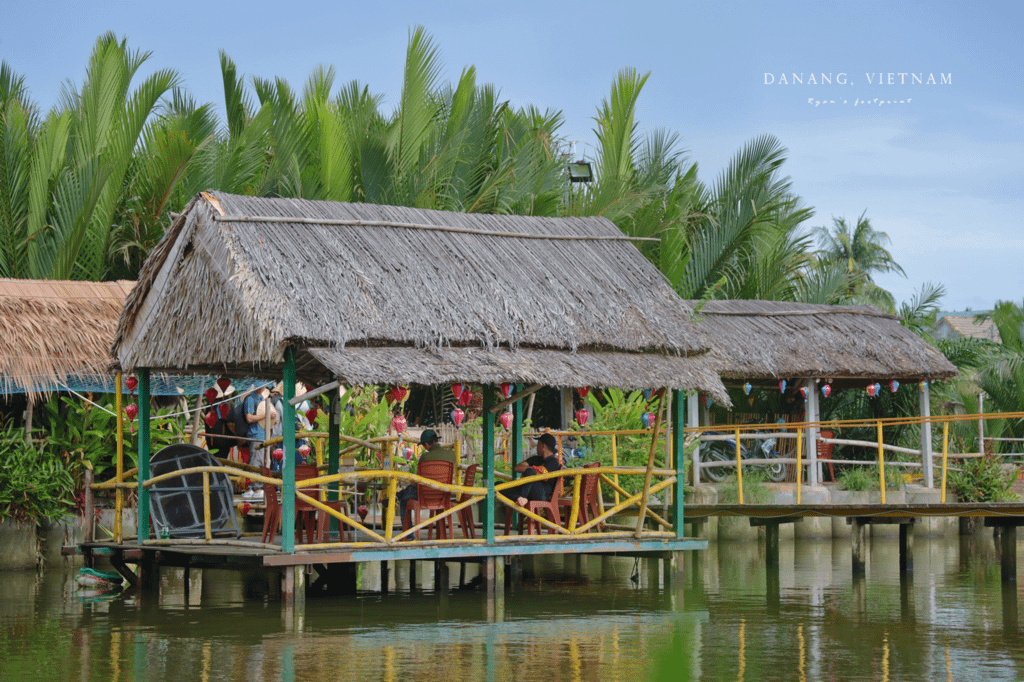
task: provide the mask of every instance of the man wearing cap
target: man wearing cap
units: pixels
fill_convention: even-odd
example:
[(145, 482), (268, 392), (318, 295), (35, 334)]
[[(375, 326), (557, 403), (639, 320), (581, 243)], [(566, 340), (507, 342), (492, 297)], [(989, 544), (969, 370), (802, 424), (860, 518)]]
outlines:
[[(419, 444), (425, 448), (417, 462), (440, 460), (456, 464), (456, 456), (454, 451), (440, 446), (437, 432), (432, 429), (426, 429), (421, 434)], [(399, 490), (396, 496), (400, 506), (400, 519), (404, 519), (407, 501), (417, 499), (417, 486), (411, 485)]]
[[(545, 433), (535, 440), (536, 444), (536, 455), (516, 465), (513, 470), (518, 473), (530, 475), (541, 474), (560, 470), (562, 466), (557, 454), (558, 447), (556, 438), (551, 433)], [(520, 506), (525, 506), (529, 500), (550, 500), (557, 482), (555, 478), (527, 483), (509, 490), (509, 497), (513, 497)]]

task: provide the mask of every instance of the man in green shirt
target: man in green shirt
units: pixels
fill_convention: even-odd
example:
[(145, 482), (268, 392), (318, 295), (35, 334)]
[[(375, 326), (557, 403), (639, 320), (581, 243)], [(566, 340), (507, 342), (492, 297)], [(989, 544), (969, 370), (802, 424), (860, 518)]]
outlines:
[[(452, 463), (454, 468), (456, 461), (455, 451), (440, 446), (438, 434), (432, 429), (427, 429), (422, 432), (419, 443), (425, 450), (419, 457), (419, 462), (438, 460), (446, 461)], [(404, 520), (407, 501), (417, 499), (417, 488), (414, 484), (399, 490), (396, 496), (400, 506), (400, 519)]]

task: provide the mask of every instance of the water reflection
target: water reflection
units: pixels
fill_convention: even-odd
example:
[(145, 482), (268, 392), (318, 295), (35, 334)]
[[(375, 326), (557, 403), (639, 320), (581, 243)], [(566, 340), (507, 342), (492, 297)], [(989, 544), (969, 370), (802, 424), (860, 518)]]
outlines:
[[(71, 570), (51, 569), (42, 577), (20, 573), (0, 576), (0, 679), (178, 682), (182, 678), (206, 680), (462, 680), (638, 680), (651, 678), (662, 664), (677, 679), (796, 680), (852, 680), (1021, 679), (1024, 675), (1018, 625), (1019, 597), (1017, 584), (1001, 585), (990, 534), (968, 541), (916, 538), (913, 573), (900, 574), (897, 540), (873, 540), (866, 575), (852, 580), (849, 546), (841, 542), (782, 542), (778, 570), (767, 569), (763, 548), (756, 543), (723, 544), (685, 558), (683, 578), (666, 583), (662, 565), (625, 558), (540, 558), (523, 561), (521, 579), (506, 595), (504, 608), (489, 622), (483, 593), (469, 590), (435, 590), (433, 566), (422, 561), (413, 572), (403, 563), (391, 565), (392, 592), (309, 600), (297, 613), (282, 608), (274, 588), (258, 575), (220, 571), (190, 572), (165, 570), (159, 595), (89, 595), (76, 590)], [(363, 588), (381, 588), (379, 566), (366, 566), (360, 577)], [(448, 579), (457, 588), (460, 573), (454, 565)]]

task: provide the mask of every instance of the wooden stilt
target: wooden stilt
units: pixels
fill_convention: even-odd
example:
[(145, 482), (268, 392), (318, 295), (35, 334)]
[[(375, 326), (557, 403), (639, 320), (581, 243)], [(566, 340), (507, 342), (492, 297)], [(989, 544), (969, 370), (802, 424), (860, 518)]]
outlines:
[(913, 549), (914, 527), (914, 523), (906, 523), (899, 526), (899, 569), (901, 574), (913, 572)]
[(852, 557), (852, 572), (854, 576), (862, 576), (866, 574), (867, 552), (867, 528), (868, 524), (858, 518), (853, 518), (852, 523), (851, 543)]

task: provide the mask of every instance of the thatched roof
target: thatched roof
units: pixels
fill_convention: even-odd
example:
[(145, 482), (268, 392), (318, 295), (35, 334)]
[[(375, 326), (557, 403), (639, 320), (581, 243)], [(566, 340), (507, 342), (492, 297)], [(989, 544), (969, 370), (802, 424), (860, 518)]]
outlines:
[[(698, 313), (698, 325), (711, 336), (718, 370), (724, 378), (745, 380), (795, 378), (865, 379), (910, 381), (946, 378), (956, 374), (957, 370), (940, 352), (900, 324), (900, 318), (883, 312), (872, 306), (832, 306), (756, 300), (708, 301)], [(689, 301), (687, 307), (692, 308), (697, 302)]]
[(297, 348), (300, 376), (315, 384), (333, 374), (346, 383), (473, 381), (526, 381), (554, 385), (694, 388), (727, 400), (723, 386), (707, 363), (708, 338), (689, 321), (688, 311), (660, 274), (611, 221), (601, 218), (552, 218), (454, 213), (377, 205), (245, 197), (209, 191), (193, 198), (147, 261), (122, 317), (112, 351), (121, 367), (279, 376), (286, 346)]
[(3, 392), (25, 392), (31, 397), (48, 392), (68, 382), (69, 377), (77, 375), (106, 375), (109, 364), (109, 350), (125, 300), (135, 283), (127, 281), (97, 283), (68, 281), (0, 279), (0, 387)]

